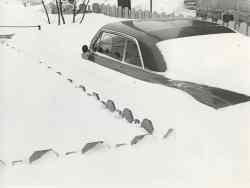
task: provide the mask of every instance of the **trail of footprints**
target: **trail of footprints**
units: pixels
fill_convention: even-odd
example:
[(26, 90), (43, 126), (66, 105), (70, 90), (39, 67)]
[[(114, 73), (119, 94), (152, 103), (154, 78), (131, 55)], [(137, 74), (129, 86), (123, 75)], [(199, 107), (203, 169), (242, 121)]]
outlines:
[[(151, 120), (145, 118), (142, 121), (134, 117), (133, 112), (129, 108), (125, 108), (122, 110), (118, 109), (114, 101), (110, 100), (105, 101), (101, 99), (100, 95), (97, 93), (88, 91), (84, 85), (80, 84), (81, 85), (75, 85), (75, 88), (79, 89), (88, 96), (93, 97), (109, 111), (112, 113), (118, 114), (121, 118), (125, 119), (128, 123), (136, 125), (141, 128), (142, 128), (147, 132), (144, 134), (135, 136), (129, 143), (119, 143), (113, 146), (113, 148), (118, 148), (129, 145), (133, 146), (137, 144), (141, 141), (147, 136), (152, 136), (154, 131), (153, 124)], [(61, 156), (67, 156), (79, 153), (84, 154), (90, 151), (95, 149), (97, 150), (101, 147), (111, 149), (112, 147), (103, 141), (96, 141), (90, 142), (85, 144), (81, 150), (82, 151), (70, 151), (60, 154), (51, 148), (43, 150), (39, 150), (35, 151), (29, 156), (28, 160), (15, 160), (8, 163), (0, 159), (0, 168), (9, 165), (13, 166), (27, 164), (31, 164), (41, 159), (47, 155), (53, 155), (57, 158)], [(1, 45), (2, 44), (11, 49), (21, 53), (22, 51), (14, 46), (10, 45), (7, 41), (1, 41)], [(163, 135), (162, 139), (166, 139), (175, 130), (171, 128)], [(45, 62), (46, 61), (39, 60), (38, 64), (45, 64), (49, 70), (54, 68)], [(73, 85), (75, 83), (73, 79), (69, 78), (66, 78), (66, 81)], [(59, 71), (55, 71), (56, 74), (63, 77), (63, 73)]]

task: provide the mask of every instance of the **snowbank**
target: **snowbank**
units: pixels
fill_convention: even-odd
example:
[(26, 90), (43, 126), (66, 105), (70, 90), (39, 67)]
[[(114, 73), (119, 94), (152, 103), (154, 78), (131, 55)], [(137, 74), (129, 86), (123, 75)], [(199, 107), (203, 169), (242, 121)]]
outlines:
[[(0, 24), (3, 25), (37, 25), (41, 24), (46, 23), (46, 17), (41, 15), (41, 13), (37, 11), (30, 7), (24, 7), (21, 3), (20, 1), (6, 1), (0, 1)], [(1, 33), (1, 29), (0, 31)]]
[[(107, 145), (103, 150), (95, 150), (85, 155), (76, 154), (71, 156), (60, 155), (59, 159), (43, 160), (37, 164), (0, 167), (0, 186), (5, 187), (49, 186), (60, 187), (165, 187), (249, 187), (250, 164), (249, 160), (250, 126), (249, 103), (242, 104), (217, 111), (199, 103), (183, 92), (162, 86), (143, 82), (108, 70), (95, 64), (81, 59), (80, 54), (82, 45), (88, 43), (97, 30), (104, 24), (118, 20), (99, 14), (88, 14), (83, 24), (47, 25), (46, 20), (42, 21), (42, 30), (7, 30), (16, 34), (14, 38), (0, 47), (0, 85), (4, 88), (0, 94), (0, 159), (9, 162), (21, 159), (26, 160), (34, 150), (53, 148), (61, 154), (74, 150), (78, 151), (89, 141), (104, 140)], [(148, 136), (136, 145), (117, 148), (113, 146), (118, 143), (128, 143), (135, 135), (144, 134), (144, 130), (130, 124), (104, 109), (93, 97), (86, 96), (79, 88), (74, 87), (79, 84), (83, 84), (90, 91), (97, 91), (105, 99), (113, 99), (119, 108), (129, 107), (139, 119), (147, 117), (153, 121), (155, 129), (155, 136)], [(18, 14), (19, 18), (10, 18), (14, 14), (7, 13), (3, 20), (13, 20), (22, 19), (24, 23), (32, 17), (33, 12), (23, 14)], [(171, 127), (174, 131), (165, 139), (161, 138)], [(109, 76), (113, 76), (119, 85), (119, 91), (115, 82), (111, 82)], [(43, 15), (38, 13), (38, 22)], [(73, 84), (69, 82), (69, 78), (73, 80)], [(62, 76), (56, 73), (61, 72)]]
[[(36, 150), (52, 148), (59, 152), (64, 152), (80, 148), (88, 142), (99, 140), (105, 140), (108, 144), (113, 145), (120, 143), (127, 143), (136, 135), (145, 133), (142, 129), (131, 126), (124, 120), (104, 109), (103, 105), (94, 98), (88, 96), (80, 89), (74, 87), (83, 83), (77, 82), (70, 77), (61, 72), (63, 75), (59, 75), (55, 72), (62, 71), (52, 65), (47, 63), (42, 64), (34, 59), (27, 57), (21, 52), (0, 46), (1, 68), (1, 76), (0, 81), (2, 89), (1, 96), (0, 118), (1, 126), (0, 159), (10, 161), (19, 159), (29, 155)], [(74, 83), (68, 81), (69, 77)]]
[[(250, 82), (249, 78), (250, 70), (250, 55), (249, 57), (250, 42), (249, 38), (240, 34), (217, 34), (206, 36), (199, 36), (175, 39), (161, 42), (157, 44), (161, 50), (163, 55), (168, 63), (168, 70), (166, 73), (167, 76), (173, 79), (188, 81), (198, 83), (230, 90), (245, 94), (250, 96)], [(191, 43), (193, 47), (189, 47)]]

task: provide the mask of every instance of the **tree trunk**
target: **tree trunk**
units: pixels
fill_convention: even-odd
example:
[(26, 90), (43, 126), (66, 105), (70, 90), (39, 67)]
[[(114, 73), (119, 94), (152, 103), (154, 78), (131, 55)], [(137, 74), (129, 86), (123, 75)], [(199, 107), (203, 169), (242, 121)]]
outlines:
[(75, 23), (76, 11), (76, 0), (74, 0), (73, 7), (73, 21), (71, 22)]
[(81, 19), (80, 24), (82, 23), (85, 16), (87, 7), (89, 3), (89, 0), (87, 0), (87, 3), (85, 4), (83, 14)]
[(60, 10), (58, 2), (58, 0), (56, 0), (56, 4), (58, 17), (58, 24), (59, 26), (61, 21), (59, 20), (61, 20), (60, 17)]
[(62, 1), (60, 0), (59, 0), (59, 4), (60, 12), (63, 24), (65, 24), (65, 21), (63, 13), (62, 5)]
[(51, 23), (50, 20), (47, 10), (47, 9), (43, 0), (42, 0), (42, 4), (46, 14), (47, 19), (49, 24)]

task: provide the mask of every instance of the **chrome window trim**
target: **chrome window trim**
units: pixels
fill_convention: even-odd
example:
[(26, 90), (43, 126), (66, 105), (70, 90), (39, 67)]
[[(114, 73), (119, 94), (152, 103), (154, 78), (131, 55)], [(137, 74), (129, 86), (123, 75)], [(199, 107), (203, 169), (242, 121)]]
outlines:
[(106, 58), (117, 62), (121, 64), (124, 64), (137, 69), (142, 70), (148, 73), (155, 74), (163, 76), (165, 76), (165, 72), (158, 72), (147, 69), (141, 69), (143, 68), (132, 64), (129, 64), (125, 62), (121, 61), (106, 55), (99, 52), (94, 52), (99, 56), (101, 56)]
[(125, 40), (125, 42), (123, 54), (122, 62), (125, 62), (126, 54), (127, 49), (127, 45), (128, 41), (127, 43), (128, 40)]
[[(125, 45), (124, 48), (124, 52), (122, 61), (119, 60), (106, 55), (98, 52), (96, 52), (92, 50), (93, 52), (94, 53), (95, 53), (106, 58), (108, 58), (114, 61), (116, 61), (122, 64), (124, 64), (128, 65), (132, 67), (134, 67), (145, 70), (144, 63), (142, 57), (142, 55), (140, 47), (138, 42), (135, 37), (133, 37), (129, 35), (123, 33), (110, 30), (106, 29), (102, 29), (100, 34), (95, 42), (96, 43), (102, 34), (104, 32), (105, 32), (119, 36), (120, 36), (126, 39)], [(125, 60), (125, 56), (124, 55), (126, 51), (127, 39), (131, 39), (136, 43), (138, 51), (139, 51), (140, 60), (141, 62), (141, 66), (137, 66), (126, 62), (123, 60)]]

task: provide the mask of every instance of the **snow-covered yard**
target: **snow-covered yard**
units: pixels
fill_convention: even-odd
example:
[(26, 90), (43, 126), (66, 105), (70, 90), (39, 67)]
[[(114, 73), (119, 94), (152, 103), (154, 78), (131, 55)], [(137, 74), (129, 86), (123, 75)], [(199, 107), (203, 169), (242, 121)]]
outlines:
[[(92, 66), (80, 58), (81, 46), (88, 43), (97, 30), (104, 24), (120, 20), (99, 14), (87, 14), (83, 24), (51, 25), (46, 24), (46, 18), (44, 14), (31, 7), (27, 8), (22, 7), (14, 0), (7, 4), (0, 0), (0, 24), (5, 25), (41, 25), (42, 29), (0, 29), (0, 34), (15, 34), (12, 39), (0, 39), (0, 160), (4, 161), (7, 165), (0, 164), (0, 187), (7, 187), (116, 187), (233, 187), (246, 188), (250, 186), (250, 128), (249, 103), (243, 104), (218, 111), (201, 105), (189, 96), (179, 91), (138, 81), (137, 88), (132, 92), (126, 93), (126, 99), (113, 96), (112, 91), (106, 96), (102, 95), (101, 90), (106, 87), (90, 79), (91, 73), (86, 71), (85, 66)], [(153, 120), (156, 134), (147, 136), (135, 145), (131, 146), (131, 142), (135, 136), (146, 134), (145, 130), (141, 128), (136, 124), (129, 124), (116, 113), (109, 112), (95, 96), (88, 96), (94, 91), (100, 93), (101, 99), (114, 99), (119, 108), (129, 107), (133, 109), (136, 117), (140, 119), (149, 118)], [(28, 159), (33, 151), (52, 148), (60, 154), (58, 158), (49, 157), (30, 165)], [(104, 144), (83, 155), (79, 152), (87, 142), (104, 141)], [(158, 98), (151, 98), (157, 88), (161, 93)], [(23, 161), (15, 166), (10, 163), (19, 160)], [(85, 93), (79, 85), (83, 85), (88, 89)], [(122, 87), (116, 96), (123, 96)], [(72, 151), (77, 153), (70, 155), (64, 154)], [(126, 76), (120, 80), (130, 80)], [(162, 137), (171, 130), (166, 138)], [(120, 143), (122, 147), (115, 147)], [(72, 20), (71, 16), (65, 19)], [(57, 18), (53, 17), (55, 24)], [(13, 12), (19, 12), (14, 16)]]

